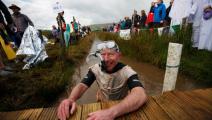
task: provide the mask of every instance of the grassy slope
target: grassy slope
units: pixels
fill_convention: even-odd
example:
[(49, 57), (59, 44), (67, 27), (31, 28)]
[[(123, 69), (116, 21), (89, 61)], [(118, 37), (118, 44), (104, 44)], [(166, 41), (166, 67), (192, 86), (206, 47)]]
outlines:
[(66, 53), (64, 59), (65, 60), (61, 60), (60, 53), (61, 50), (58, 44), (54, 45), (47, 45), (46, 47), (49, 58), (44, 62), (36, 66), (29, 70), (22, 71), (21, 69), (24, 64), (20, 62), (14, 66), (18, 71), (14, 74), (10, 76), (6, 77), (0, 79), (0, 111), (4, 111), (22, 109), (34, 107), (45, 107), (50, 106), (53, 102), (57, 100), (58, 97), (66, 88), (71, 86), (73, 82), (71, 78), (74, 72), (74, 68), (80, 63), (89, 50), (93, 39), (94, 39), (94, 35), (89, 35), (73, 45), (68, 49), (66, 49)]

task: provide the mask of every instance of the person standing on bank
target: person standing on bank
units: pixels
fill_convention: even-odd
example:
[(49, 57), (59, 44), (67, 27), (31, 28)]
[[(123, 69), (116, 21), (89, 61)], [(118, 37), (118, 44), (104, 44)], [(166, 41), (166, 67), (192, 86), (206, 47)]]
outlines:
[(163, 26), (166, 14), (166, 8), (163, 2), (163, 0), (155, 0), (154, 11), (154, 27), (162, 27)]
[(10, 6), (9, 7), (13, 12), (12, 17), (16, 27), (17, 27), (17, 30), (15, 31), (16, 33), (16, 39), (15, 43), (17, 47), (19, 47), (21, 43), (22, 38), (25, 30), (28, 26), (29, 25), (34, 26), (33, 22), (29, 19), (29, 17), (25, 15), (20, 12), (21, 8), (14, 4), (13, 4)]
[(95, 80), (97, 82), (99, 89), (97, 93), (97, 101), (120, 100), (122, 100), (117, 104), (107, 109), (101, 110), (94, 112), (88, 114), (87, 120), (112, 120), (120, 116), (125, 114), (136, 110), (142, 106), (147, 100), (147, 96), (143, 87), (143, 86), (139, 80), (137, 73), (129, 66), (119, 62), (121, 55), (117, 44), (113, 41), (106, 41), (97, 45), (97, 50), (96, 55), (97, 53), (101, 60), (101, 64), (96, 64), (90, 67), (88, 73), (80, 83), (74, 87), (69, 97), (61, 102), (58, 108), (58, 112), (57, 114), (59, 119), (64, 120), (70, 116), (70, 112), (72, 115), (76, 110), (76, 102), (85, 92), (92, 84)]
[[(4, 2), (0, 0), (0, 35), (4, 41), (5, 43), (9, 41), (6, 41), (6, 36), (7, 36), (4, 32), (5, 29), (7, 32), (7, 28), (10, 29), (11, 32), (14, 27), (12, 17), (9, 11), (8, 10), (7, 6), (3, 3)], [(9, 66), (5, 66), (3, 62), (3, 59), (2, 54), (4, 53), (3, 48), (0, 48), (0, 77), (5, 76), (12, 74), (11, 70), (10, 72), (11, 68)], [(1, 47), (2, 47), (1, 43), (0, 46)]]
[(140, 23), (140, 28), (145, 28), (146, 26), (145, 25), (147, 18), (147, 16), (145, 10), (141, 10), (141, 14)]
[(132, 25), (133, 32), (137, 32), (140, 26), (140, 15), (138, 15), (136, 10), (134, 10), (134, 12), (132, 16), (132, 23), (133, 27)]

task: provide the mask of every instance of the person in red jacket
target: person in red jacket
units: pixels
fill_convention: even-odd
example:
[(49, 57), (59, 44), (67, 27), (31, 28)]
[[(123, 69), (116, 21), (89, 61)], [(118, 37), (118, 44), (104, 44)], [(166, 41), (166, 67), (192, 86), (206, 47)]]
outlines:
[(154, 17), (154, 7), (155, 3), (153, 1), (151, 4), (151, 7), (147, 17), (146, 24), (149, 28), (152, 28), (153, 27)]

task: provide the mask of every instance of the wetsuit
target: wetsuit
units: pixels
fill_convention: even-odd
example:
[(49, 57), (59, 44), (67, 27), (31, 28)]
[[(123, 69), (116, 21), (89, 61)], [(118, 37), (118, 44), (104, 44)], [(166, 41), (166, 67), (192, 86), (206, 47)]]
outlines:
[(139, 80), (137, 73), (130, 67), (121, 63), (118, 63), (111, 72), (105, 71), (107, 72), (103, 72), (100, 65), (98, 64), (96, 64), (91, 67), (90, 68), (87, 74), (81, 82), (82, 83), (83, 83), (89, 87), (91, 86), (94, 81), (96, 81), (99, 88), (98, 92), (97, 93), (97, 100), (99, 101), (114, 100), (118, 100), (122, 99), (127, 96), (127, 95), (129, 91), (130, 90), (135, 87), (143, 87), (143, 86)]

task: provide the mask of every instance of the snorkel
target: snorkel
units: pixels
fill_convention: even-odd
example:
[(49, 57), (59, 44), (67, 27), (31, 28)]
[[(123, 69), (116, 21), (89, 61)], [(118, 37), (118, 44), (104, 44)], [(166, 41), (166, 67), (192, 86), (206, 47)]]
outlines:
[(100, 63), (101, 70), (105, 72), (107, 71), (107, 68), (106, 63), (101, 54), (101, 51), (106, 48), (112, 49), (116, 51), (117, 52), (119, 52), (119, 48), (118, 46), (114, 41), (110, 40), (108, 41), (104, 41), (98, 44), (97, 43), (96, 50), (96, 51), (92, 53), (91, 53), (87, 56), (86, 61), (88, 64), (88, 60), (89, 62), (91, 56), (93, 56), (100, 59), (101, 62)]
[(106, 70), (106, 66), (105, 62), (102, 57), (100, 53), (100, 51), (95, 51), (97, 52), (91, 53), (87, 56), (86, 60), (87, 64), (90, 60), (90, 57), (93, 56), (99, 59), (100, 59), (100, 64), (99, 62), (101, 69), (101, 70), (105, 72)]

